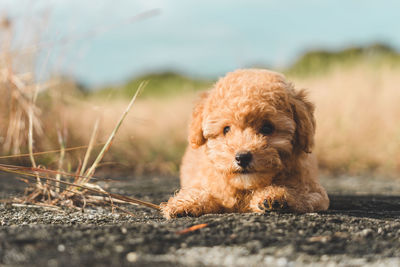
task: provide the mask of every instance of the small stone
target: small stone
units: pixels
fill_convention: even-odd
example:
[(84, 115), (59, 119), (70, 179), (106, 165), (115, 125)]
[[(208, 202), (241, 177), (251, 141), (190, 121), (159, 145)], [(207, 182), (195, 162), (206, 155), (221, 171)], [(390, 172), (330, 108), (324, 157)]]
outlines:
[(57, 247), (57, 250), (60, 252), (64, 252), (65, 250), (65, 246), (63, 244), (59, 244)]
[(371, 237), (373, 234), (373, 230), (368, 228), (366, 229), (365, 229), (360, 232), (359, 233), (360, 236), (365, 237)]
[(130, 262), (136, 262), (138, 257), (137, 254), (138, 253), (133, 252), (129, 252), (126, 256), (127, 261)]
[(344, 232), (335, 232), (334, 235), (334, 237), (340, 238), (344, 239), (349, 237), (349, 234)]
[(122, 245), (117, 245), (115, 246), (115, 250), (118, 254), (119, 253), (123, 252), (124, 248)]
[(327, 254), (323, 254), (320, 259), (322, 261), (329, 261), (330, 259), (328, 255)]
[(288, 262), (286, 258), (280, 258), (276, 261), (276, 265), (279, 266), (286, 266)]
[(49, 261), (48, 259), (47, 266), (52, 267), (57, 267), (59, 266), (57, 260), (58, 259), (50, 259)]
[(332, 237), (330, 236), (314, 236), (312, 237), (311, 237), (307, 240), (310, 242), (317, 242), (326, 243), (332, 239)]

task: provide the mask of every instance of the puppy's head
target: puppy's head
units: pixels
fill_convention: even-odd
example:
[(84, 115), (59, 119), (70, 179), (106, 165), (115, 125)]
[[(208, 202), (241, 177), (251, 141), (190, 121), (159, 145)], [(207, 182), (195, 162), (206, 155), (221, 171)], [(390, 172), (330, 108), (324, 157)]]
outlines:
[(189, 131), (189, 143), (194, 149), (204, 146), (205, 152), (215, 168), (224, 175), (232, 185), (240, 189), (250, 189), (269, 184), (274, 176), (283, 170), (288, 161), (305, 153), (310, 153), (312, 148), (315, 125), (313, 114), (314, 108), (312, 104), (306, 100), (304, 91), (296, 92), (281, 74), (265, 70), (251, 69), (247, 70), (239, 70), (228, 74), (217, 82), (212, 90), (203, 94), (199, 102), (194, 109)]

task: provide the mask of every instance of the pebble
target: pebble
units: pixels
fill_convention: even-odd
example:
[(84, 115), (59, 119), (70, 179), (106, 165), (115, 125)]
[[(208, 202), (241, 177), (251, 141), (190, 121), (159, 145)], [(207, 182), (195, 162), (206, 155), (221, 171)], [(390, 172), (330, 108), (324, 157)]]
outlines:
[(130, 262), (136, 262), (138, 257), (136, 252), (129, 252), (126, 256), (127, 261)]
[(119, 253), (123, 252), (124, 248), (122, 245), (117, 245), (115, 246), (115, 250), (118, 254)]
[(63, 244), (59, 244), (57, 247), (57, 250), (60, 252), (64, 252), (65, 250), (65, 246)]
[(371, 229), (368, 228), (363, 230), (359, 232), (358, 231), (358, 235), (362, 237), (370, 237), (372, 236), (374, 231)]

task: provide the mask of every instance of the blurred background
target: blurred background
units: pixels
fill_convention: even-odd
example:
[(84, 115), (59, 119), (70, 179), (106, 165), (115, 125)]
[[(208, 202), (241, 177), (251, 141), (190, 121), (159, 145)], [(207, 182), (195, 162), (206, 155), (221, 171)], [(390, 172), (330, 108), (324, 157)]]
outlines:
[[(387, 0), (379, 1), (322, 1), (312, 0), (295, 1), (285, 0), (264, 1), (258, 0), (219, 1), (147, 0), (92, 1), (64, 0), (0, 0), (0, 90), (2, 95), (0, 106), (0, 151), (2, 155), (28, 153), (28, 131), (32, 127), (34, 152), (88, 145), (96, 119), (101, 119), (96, 143), (103, 143), (111, 132), (141, 81), (148, 79), (149, 83), (137, 101), (106, 156), (102, 169), (140, 174), (155, 173), (174, 175), (178, 173), (180, 160), (186, 146), (186, 131), (192, 105), (199, 91), (209, 88), (219, 77), (238, 68), (261, 67), (283, 72), (297, 87), (308, 89), (312, 101), (316, 103), (317, 132), (315, 149), (322, 171), (331, 175), (344, 174), (360, 175), (364, 173), (396, 177), (400, 172), (400, 50), (399, 18), (400, 2)], [(62, 169), (69, 170), (82, 163), (84, 151), (73, 151), (66, 154)], [(60, 154), (54, 153), (37, 156), (38, 163), (49, 168), (60, 168)], [(9, 160), (17, 164), (29, 164), (29, 159), (20, 158)]]

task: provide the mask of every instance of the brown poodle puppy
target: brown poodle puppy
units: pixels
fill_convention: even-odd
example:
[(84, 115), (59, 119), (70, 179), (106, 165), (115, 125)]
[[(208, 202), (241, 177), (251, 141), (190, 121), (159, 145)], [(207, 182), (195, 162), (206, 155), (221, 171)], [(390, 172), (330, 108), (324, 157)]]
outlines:
[(218, 81), (212, 90), (203, 94), (199, 102), (194, 109), (189, 130), (189, 146), (183, 158), (181, 169), (181, 190), (166, 203), (161, 204), (163, 214), (167, 218), (183, 216), (198, 216), (209, 213), (240, 212), (261, 212), (286, 209), (297, 212), (312, 212), (328, 209), (329, 200), (325, 190), (319, 183), (317, 175), (317, 164), (315, 156), (311, 153), (315, 129), (315, 121), (313, 116), (314, 106), (307, 100), (305, 91), (296, 91), (283, 75), (271, 71), (258, 69), (246, 69), (229, 73)]

